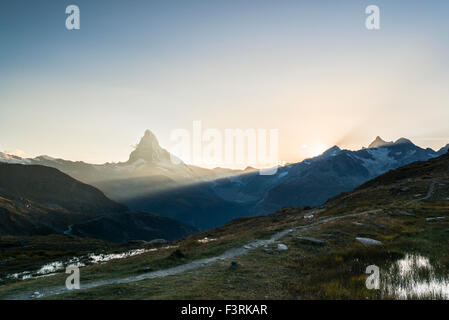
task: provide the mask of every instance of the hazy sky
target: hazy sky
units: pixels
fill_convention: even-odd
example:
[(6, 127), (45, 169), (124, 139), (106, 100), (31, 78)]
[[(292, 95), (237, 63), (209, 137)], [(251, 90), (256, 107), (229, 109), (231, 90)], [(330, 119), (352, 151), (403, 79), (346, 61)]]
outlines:
[[(437, 148), (449, 143), (449, 1), (378, 1), (222, 0), (107, 1), (59, 0), (48, 1), (2, 0), (0, 4), (0, 150), (22, 150), (27, 156), (46, 155), (98, 163), (125, 160), (146, 129), (153, 130), (163, 146), (169, 147), (169, 134), (176, 128), (191, 129), (193, 120), (201, 120), (204, 128), (278, 128), (280, 133), (280, 158), (290, 162), (309, 156), (316, 150), (336, 144), (351, 149), (365, 146), (378, 135), (389, 141), (405, 136), (421, 146)], [(79, 5), (81, 13), (81, 30), (68, 31), (65, 27), (65, 7), (71, 4)], [(370, 31), (365, 28), (365, 7), (372, 4), (380, 6), (380, 30)]]

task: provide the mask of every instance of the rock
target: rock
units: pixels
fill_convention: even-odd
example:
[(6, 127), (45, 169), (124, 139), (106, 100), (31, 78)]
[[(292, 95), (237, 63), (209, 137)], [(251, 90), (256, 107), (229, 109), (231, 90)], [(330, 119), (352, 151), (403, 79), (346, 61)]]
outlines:
[(413, 214), (405, 211), (399, 211), (399, 214), (406, 216), (415, 217), (417, 216)]
[(382, 245), (384, 244), (380, 241), (369, 238), (357, 237), (355, 239), (365, 245)]
[(297, 240), (298, 241), (301, 243), (307, 244), (318, 245), (324, 245), (327, 243), (323, 240), (318, 239), (311, 237), (298, 237)]
[(264, 252), (268, 253), (272, 253), (272, 249), (268, 248), (264, 248)]
[(390, 193), (394, 195), (399, 193), (400, 192), (405, 192), (410, 190), (410, 188), (406, 186), (395, 186), (390, 188)]
[(164, 239), (155, 239), (148, 242), (150, 244), (164, 244), (168, 243), (168, 241)]
[(143, 272), (152, 272), (153, 270), (153, 268), (149, 267), (145, 267), (140, 270)]
[(397, 187), (391, 187), (389, 191), (390, 191), (390, 194), (397, 194), (399, 192), (399, 188)]
[(427, 218), (426, 221), (429, 222), (437, 222), (446, 220), (446, 217), (433, 217), (431, 218)]
[(177, 249), (175, 251), (171, 253), (170, 257), (176, 259), (180, 259), (185, 258), (185, 256), (182, 252), (181, 250)]
[(288, 250), (288, 247), (284, 244), (278, 244), (277, 249), (277, 250), (282, 251)]
[(304, 219), (313, 219), (314, 217), (314, 215), (312, 214), (306, 214), (308, 215), (304, 215)]
[(238, 263), (236, 261), (232, 261), (230, 264), (230, 268), (232, 269), (236, 269), (238, 267)]

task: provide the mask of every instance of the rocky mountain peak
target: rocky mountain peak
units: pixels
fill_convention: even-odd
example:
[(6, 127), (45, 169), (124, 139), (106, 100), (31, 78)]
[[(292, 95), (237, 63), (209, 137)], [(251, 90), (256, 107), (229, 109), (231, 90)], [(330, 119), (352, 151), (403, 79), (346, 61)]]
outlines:
[(393, 142), (388, 142), (384, 140), (379, 136), (377, 136), (373, 142), (367, 147), (370, 148), (376, 148), (384, 146), (393, 144)]
[(144, 135), (140, 141), (137, 145), (135, 149), (131, 154), (128, 162), (132, 163), (138, 160), (144, 160), (148, 162), (153, 162), (153, 163), (157, 162), (170, 161), (170, 156), (168, 152), (160, 146), (158, 141), (156, 137), (150, 130), (146, 130)]
[(395, 143), (396, 144), (413, 144), (411, 140), (407, 139), (402, 137), (403, 138), (398, 139)]
[(341, 149), (337, 146), (336, 145), (332, 147), (325, 151), (325, 152), (321, 155), (325, 157), (330, 156), (334, 156), (338, 155), (341, 151)]

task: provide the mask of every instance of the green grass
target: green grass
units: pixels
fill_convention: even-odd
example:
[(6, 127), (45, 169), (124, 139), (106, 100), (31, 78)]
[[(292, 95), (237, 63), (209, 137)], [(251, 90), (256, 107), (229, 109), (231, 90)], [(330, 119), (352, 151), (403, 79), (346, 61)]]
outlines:
[[(447, 271), (442, 271), (448, 263), (449, 250), (445, 247), (449, 234), (442, 231), (447, 227), (443, 224), (429, 224), (422, 218), (410, 218), (387, 213), (380, 213), (374, 218), (370, 216), (343, 219), (313, 228), (301, 235), (312, 236), (327, 240), (327, 245), (323, 246), (305, 245), (295, 240), (296, 235), (288, 236), (280, 241), (288, 245), (289, 250), (275, 254), (266, 252), (260, 248), (236, 259), (239, 265), (236, 269), (230, 269), (229, 261), (216, 263), (198, 270), (164, 278), (145, 280), (127, 284), (111, 285), (50, 297), (54, 299), (276, 299), (383, 299), (394, 298), (382, 295), (380, 291), (366, 289), (365, 282), (368, 275), (365, 273), (366, 267), (373, 264), (379, 266), (381, 270), (386, 270), (396, 261), (404, 257), (407, 252), (414, 252), (427, 256), (435, 265), (438, 273), (447, 275)], [(357, 236), (368, 236), (383, 241), (385, 245), (377, 247), (367, 247), (353, 240)], [(328, 233), (334, 234), (334, 238), (325, 238)], [(354, 221), (361, 222), (362, 226), (353, 224)], [(387, 226), (379, 229), (378, 224)]]
[[(81, 279), (85, 282), (126, 277), (173, 267), (195, 260), (215, 256), (220, 254), (231, 248), (245, 244), (250, 240), (245, 237), (240, 238), (233, 238), (226, 240), (219, 240), (205, 244), (198, 243), (195, 239), (189, 239), (183, 242), (178, 249), (161, 250), (156, 252), (150, 252), (125, 259), (121, 259), (113, 260), (105, 264), (100, 264), (88, 266), (81, 269)], [(53, 276), (13, 282), (0, 287), (0, 299), (2, 299), (22, 293), (27, 292), (41, 291), (46, 289), (63, 286), (67, 275), (62, 273)], [(181, 251), (181, 256), (173, 253), (177, 251)]]

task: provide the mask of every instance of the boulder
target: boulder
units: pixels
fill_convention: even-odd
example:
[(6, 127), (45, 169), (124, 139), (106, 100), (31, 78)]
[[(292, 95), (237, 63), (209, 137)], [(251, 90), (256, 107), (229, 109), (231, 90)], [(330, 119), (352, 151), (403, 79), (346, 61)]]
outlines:
[(282, 251), (288, 250), (288, 247), (284, 244), (278, 244), (277, 249), (277, 250)]
[(406, 216), (414, 217), (417, 215), (408, 212), (406, 211), (399, 211), (399, 214)]
[(429, 222), (436, 222), (445, 221), (446, 219), (446, 217), (434, 217), (430, 218), (427, 218), (426, 221)]
[(164, 239), (155, 239), (148, 242), (150, 244), (164, 244), (168, 243), (168, 241)]
[(365, 245), (371, 246), (382, 245), (384, 244), (380, 241), (369, 238), (357, 237), (355, 239)]
[(321, 246), (326, 244), (326, 241), (318, 239), (311, 237), (298, 237), (297, 240), (298, 241), (301, 243), (315, 245), (319, 245)]

